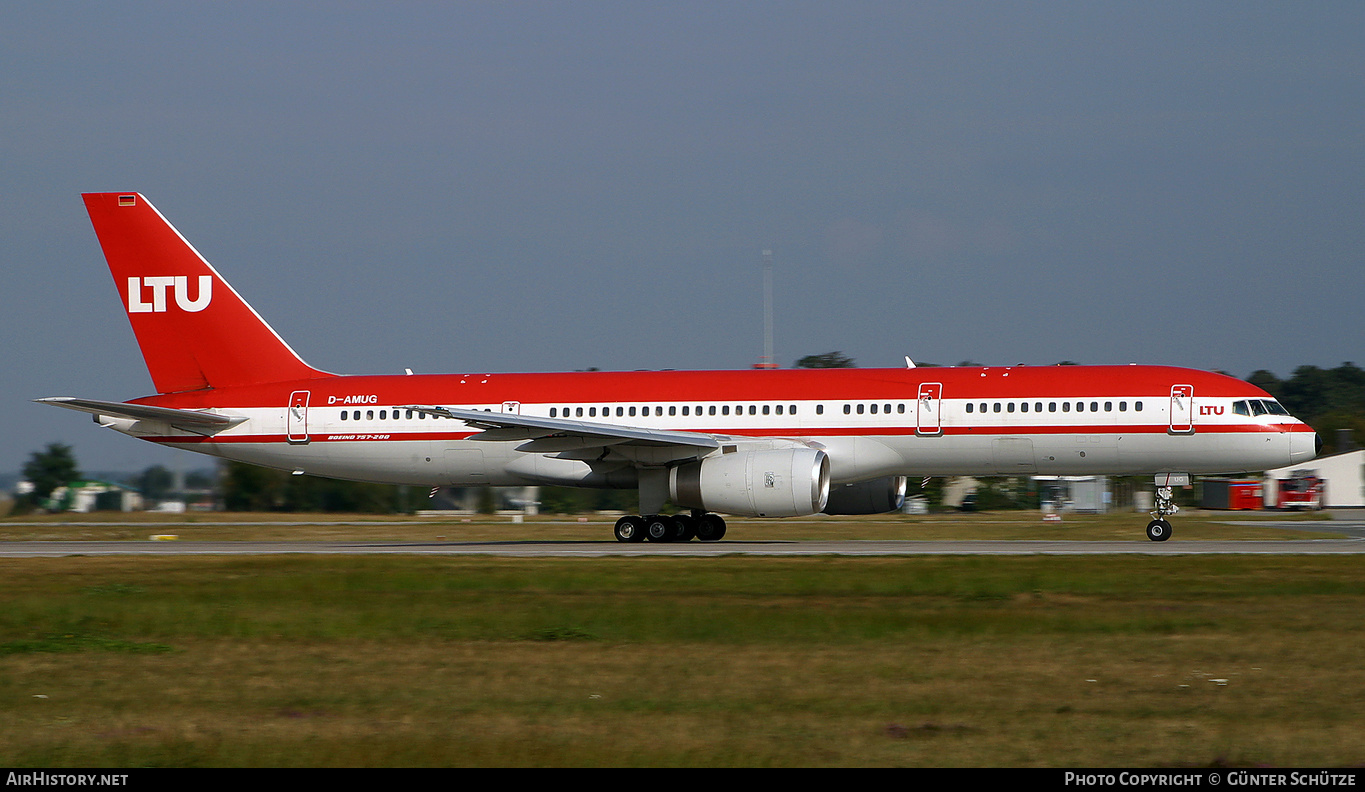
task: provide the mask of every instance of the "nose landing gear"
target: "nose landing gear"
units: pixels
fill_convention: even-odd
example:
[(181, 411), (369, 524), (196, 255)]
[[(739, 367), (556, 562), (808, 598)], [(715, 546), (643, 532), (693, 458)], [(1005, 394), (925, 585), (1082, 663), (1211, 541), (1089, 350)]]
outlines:
[(1168, 478), (1164, 476), (1157, 476), (1158, 482), (1155, 498), (1155, 510), (1150, 514), (1154, 519), (1147, 524), (1146, 531), (1147, 537), (1153, 542), (1163, 542), (1170, 538), (1172, 527), (1169, 521), (1165, 519), (1166, 515), (1178, 513), (1179, 508), (1173, 501), (1172, 486), (1162, 486), (1162, 480)]

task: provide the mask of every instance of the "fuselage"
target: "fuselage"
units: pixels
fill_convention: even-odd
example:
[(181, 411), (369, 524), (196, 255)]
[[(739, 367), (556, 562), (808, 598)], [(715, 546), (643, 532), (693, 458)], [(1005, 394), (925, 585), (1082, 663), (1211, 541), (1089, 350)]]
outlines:
[[(585, 486), (633, 486), (627, 458), (573, 459), (573, 447), (547, 452), (521, 438), (503, 439), (460, 421), (410, 409), (412, 405), (439, 405), (604, 424), (701, 433), (731, 439), (751, 449), (764, 442), (808, 445), (828, 452), (832, 483), (852, 482), (884, 476), (1145, 474), (1172, 471), (1206, 474), (1258, 470), (1298, 463), (1314, 456), (1315, 433), (1306, 425), (1281, 410), (1264, 409), (1274, 398), (1255, 386), (1226, 375), (1180, 368), (1130, 365), (1096, 366), (723, 371), (604, 372), (382, 376), (338, 376), (146, 397), (132, 403), (214, 412), (247, 420), (213, 436), (180, 431), (154, 421), (121, 421), (112, 427), (153, 442), (257, 464), (338, 478), (434, 486), (461, 485), (579, 484)], [(573, 466), (541, 461), (571, 459)]]

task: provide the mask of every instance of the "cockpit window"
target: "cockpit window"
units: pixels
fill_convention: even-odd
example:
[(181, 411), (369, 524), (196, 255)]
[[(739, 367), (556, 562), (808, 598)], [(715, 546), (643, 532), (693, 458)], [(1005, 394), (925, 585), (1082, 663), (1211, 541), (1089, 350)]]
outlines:
[(1251, 400), (1250, 403), (1254, 416), (1259, 416), (1267, 414), (1268, 411), (1261, 400)]
[(1244, 416), (1250, 416), (1250, 408), (1247, 401), (1236, 401), (1233, 406), (1233, 410), (1234, 414)]
[(1277, 402), (1270, 400), (1266, 400), (1262, 402), (1269, 413), (1273, 415), (1288, 416), (1291, 414)]

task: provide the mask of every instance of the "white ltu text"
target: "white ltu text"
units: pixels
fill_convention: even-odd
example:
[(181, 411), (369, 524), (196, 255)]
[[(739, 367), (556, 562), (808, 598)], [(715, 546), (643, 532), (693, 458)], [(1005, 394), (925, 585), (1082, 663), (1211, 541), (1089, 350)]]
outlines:
[[(194, 300), (190, 299), (187, 276), (151, 276), (143, 278), (129, 277), (127, 297), (129, 313), (165, 312), (167, 308), (167, 290), (173, 292), (176, 306), (187, 312), (198, 312), (204, 310), (210, 303), (212, 295), (212, 276), (202, 274), (198, 279), (198, 293)], [(150, 302), (144, 301), (144, 289), (150, 290)]]

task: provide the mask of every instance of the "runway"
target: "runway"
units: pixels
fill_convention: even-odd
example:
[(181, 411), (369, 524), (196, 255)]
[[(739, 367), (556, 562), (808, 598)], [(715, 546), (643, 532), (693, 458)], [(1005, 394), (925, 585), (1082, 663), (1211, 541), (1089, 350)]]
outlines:
[(326, 541), (21, 541), (0, 543), (0, 558), (127, 555), (154, 556), (306, 554), (317, 555), (370, 555), (379, 554), (500, 556), (513, 557), (662, 557), (779, 556), (1048, 555), (1194, 555), (1229, 554), (1282, 555), (1345, 555), (1365, 553), (1365, 538), (1246, 541), (1171, 541), (1163, 543), (1144, 541), (931, 541), (909, 540), (887, 541), (766, 541), (660, 544), (624, 544), (612, 541), (330, 542)]

